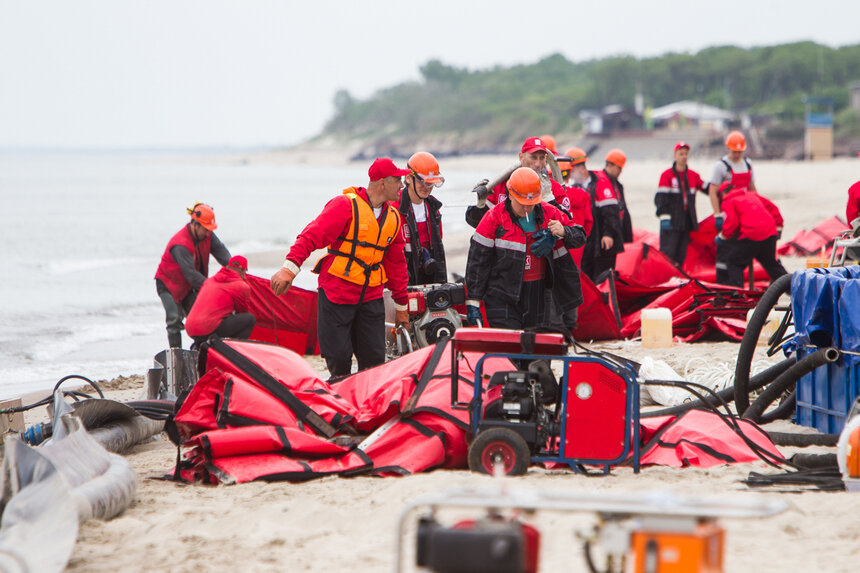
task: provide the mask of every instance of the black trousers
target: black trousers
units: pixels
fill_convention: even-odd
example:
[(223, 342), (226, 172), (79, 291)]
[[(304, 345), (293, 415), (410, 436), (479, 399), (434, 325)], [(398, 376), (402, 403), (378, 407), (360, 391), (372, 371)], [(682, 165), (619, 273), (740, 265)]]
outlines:
[(165, 311), (165, 320), (169, 346), (176, 348), (181, 348), (182, 344), (182, 339), (181, 332), (184, 328), (183, 320), (187, 315), (196, 299), (196, 291), (191, 291), (181, 302), (177, 302), (169, 291), (160, 279), (156, 279), (156, 289)]
[(728, 240), (723, 242), (718, 249), (723, 251), (726, 268), (726, 280), (722, 283), (738, 287), (744, 287), (744, 270), (751, 264), (754, 259), (758, 261), (766, 271), (772, 281), (781, 276), (787, 274), (786, 270), (776, 257), (777, 236), (760, 241), (746, 239)]
[(491, 328), (523, 329), (544, 324), (545, 303), (544, 294), (544, 285), (546, 281), (542, 280), (523, 282), (521, 286), (519, 301), (513, 304), (491, 296), (485, 296), (483, 300), (488, 324)]
[(384, 304), (382, 298), (357, 304), (335, 304), (326, 297), (324, 290), (319, 289), (318, 304), (318, 339), (321, 353), (333, 378), (350, 375), (353, 353), (357, 359), (359, 371), (373, 367), (385, 362), (385, 317)]
[(585, 253), (582, 260), (581, 271), (587, 275), (593, 282), (606, 271), (615, 267), (617, 253), (610, 253), (606, 251), (601, 251), (601, 254), (594, 256), (588, 256), (588, 253)]
[(256, 323), (255, 317), (250, 313), (240, 313), (230, 315), (224, 318), (214, 332), (206, 335), (192, 337), (197, 343), (201, 343), (207, 340), (213, 334), (217, 335), (222, 338), (248, 339)]
[(562, 311), (560, 306), (554, 298), (551, 290), (544, 289), (545, 320), (544, 325), (550, 328), (571, 332), (577, 327), (578, 313), (578, 308), (576, 307), (566, 312)]
[(690, 235), (688, 231), (668, 230), (660, 230), (660, 251), (665, 254), (680, 266), (683, 266), (686, 256), (688, 246), (690, 242)]

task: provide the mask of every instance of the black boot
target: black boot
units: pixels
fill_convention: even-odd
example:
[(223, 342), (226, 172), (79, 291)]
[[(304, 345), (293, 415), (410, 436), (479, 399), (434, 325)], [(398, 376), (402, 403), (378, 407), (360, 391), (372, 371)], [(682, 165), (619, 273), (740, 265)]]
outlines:
[(182, 348), (182, 339), (181, 332), (168, 331), (168, 337), (169, 347), (174, 348)]

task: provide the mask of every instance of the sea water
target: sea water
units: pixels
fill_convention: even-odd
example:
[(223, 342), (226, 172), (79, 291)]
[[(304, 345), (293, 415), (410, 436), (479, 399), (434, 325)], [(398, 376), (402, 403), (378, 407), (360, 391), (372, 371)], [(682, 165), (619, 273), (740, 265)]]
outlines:
[[(111, 153), (4, 153), (0, 153), (0, 322), (0, 399), (51, 388), (63, 376), (77, 374), (96, 380), (143, 373), (153, 365), (153, 356), (167, 346), (163, 309), (156, 294), (153, 276), (168, 239), (189, 220), (185, 208), (198, 201), (213, 205), (219, 227), (216, 233), (232, 253), (249, 256), (249, 273), (268, 278), (278, 268), (295, 236), (318, 214), (326, 202), (350, 185), (367, 186), (367, 162), (335, 167), (299, 165), (258, 164), (235, 155)], [(465, 230), (463, 211), (473, 182), (489, 174), (447, 170), (445, 187), (433, 191), (448, 206), (442, 211), (446, 231)], [(315, 290), (316, 275), (301, 272), (296, 285)], [(213, 259), (210, 264), (210, 275), (219, 268)]]

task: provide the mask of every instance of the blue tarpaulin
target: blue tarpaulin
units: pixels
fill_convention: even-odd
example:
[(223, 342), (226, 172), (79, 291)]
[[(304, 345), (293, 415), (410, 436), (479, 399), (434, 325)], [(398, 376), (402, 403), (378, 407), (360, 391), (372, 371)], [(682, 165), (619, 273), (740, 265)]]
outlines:
[[(811, 346), (822, 347), (833, 346), (843, 351), (860, 352), (860, 280), (860, 266), (855, 265), (847, 267), (816, 268), (794, 273), (791, 284), (791, 294), (796, 333), (791, 347)], [(847, 366), (860, 363), (860, 356), (845, 354), (844, 359)]]

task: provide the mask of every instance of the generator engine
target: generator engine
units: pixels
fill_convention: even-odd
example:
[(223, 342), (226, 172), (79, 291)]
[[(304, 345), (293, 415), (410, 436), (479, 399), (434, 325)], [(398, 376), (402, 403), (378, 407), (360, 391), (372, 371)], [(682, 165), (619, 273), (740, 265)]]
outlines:
[(555, 420), (555, 410), (547, 407), (556, 403), (559, 387), (546, 361), (536, 361), (529, 365), (529, 370), (503, 371), (494, 373), (489, 382), (482, 421), (479, 425), (479, 431), (495, 427), (506, 427), (511, 428), (523, 437), (533, 454), (537, 452), (540, 444), (546, 444), (550, 437), (557, 436), (560, 426)]
[(443, 336), (452, 337), (456, 329), (462, 326), (460, 314), (454, 307), (466, 303), (465, 287), (461, 284), (444, 284), (415, 285), (407, 287), (409, 299), (407, 309), (410, 315), (410, 328), (415, 347), (423, 347), (434, 344)]

